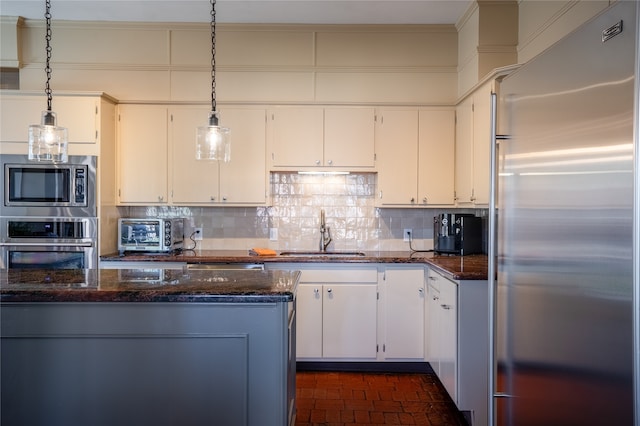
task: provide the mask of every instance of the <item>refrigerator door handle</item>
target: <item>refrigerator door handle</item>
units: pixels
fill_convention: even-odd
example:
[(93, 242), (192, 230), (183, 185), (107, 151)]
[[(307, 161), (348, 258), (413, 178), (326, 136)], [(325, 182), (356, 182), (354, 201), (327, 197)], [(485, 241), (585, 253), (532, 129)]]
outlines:
[(497, 135), (497, 93), (491, 92), (491, 130), (490, 171), (489, 209), (488, 246), (488, 263), (489, 319), (489, 376), (488, 425), (496, 425), (494, 398), (511, 398), (512, 396), (497, 390), (496, 348), (496, 325), (497, 261), (497, 198), (499, 141), (511, 139), (508, 135)]

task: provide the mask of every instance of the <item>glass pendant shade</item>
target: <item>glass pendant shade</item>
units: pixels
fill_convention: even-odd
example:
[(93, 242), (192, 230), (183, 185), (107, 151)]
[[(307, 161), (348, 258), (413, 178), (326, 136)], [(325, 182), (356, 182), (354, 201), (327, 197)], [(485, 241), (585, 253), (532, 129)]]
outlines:
[(28, 159), (34, 161), (60, 163), (66, 163), (68, 160), (67, 148), (68, 140), (67, 128), (56, 126), (56, 114), (50, 111), (43, 111), (41, 125), (30, 125), (28, 132)]
[(214, 160), (228, 162), (230, 161), (230, 129), (218, 126), (218, 116), (217, 112), (211, 111), (209, 118), (209, 125), (198, 127), (196, 135), (196, 159), (201, 160)]

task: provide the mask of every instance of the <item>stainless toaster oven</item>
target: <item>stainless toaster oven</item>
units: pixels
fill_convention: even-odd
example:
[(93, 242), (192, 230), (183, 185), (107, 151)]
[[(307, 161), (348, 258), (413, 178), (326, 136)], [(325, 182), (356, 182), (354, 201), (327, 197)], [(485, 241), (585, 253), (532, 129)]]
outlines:
[(121, 253), (129, 251), (146, 252), (169, 252), (182, 249), (184, 241), (184, 218), (120, 218), (118, 226), (118, 249)]

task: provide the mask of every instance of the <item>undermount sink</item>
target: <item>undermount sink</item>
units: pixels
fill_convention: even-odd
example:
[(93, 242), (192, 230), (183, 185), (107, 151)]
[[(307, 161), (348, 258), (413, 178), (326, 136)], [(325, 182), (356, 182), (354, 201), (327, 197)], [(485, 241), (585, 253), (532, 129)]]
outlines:
[(328, 252), (318, 251), (286, 251), (280, 253), (280, 256), (315, 256), (334, 257), (339, 256), (344, 257), (365, 256), (365, 252), (355, 251), (332, 251)]

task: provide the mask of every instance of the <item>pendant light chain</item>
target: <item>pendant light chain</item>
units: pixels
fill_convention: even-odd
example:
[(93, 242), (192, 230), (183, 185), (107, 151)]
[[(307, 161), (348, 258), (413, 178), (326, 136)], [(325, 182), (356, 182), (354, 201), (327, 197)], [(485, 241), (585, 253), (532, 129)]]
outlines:
[(211, 97), (212, 111), (216, 112), (216, 84), (215, 73), (216, 63), (215, 59), (216, 53), (216, 34), (216, 13), (215, 8), (216, 0), (211, 0), (211, 25), (210, 23), (211, 29)]
[(45, 92), (47, 96), (47, 110), (52, 112), (52, 91), (50, 87), (50, 83), (52, 70), (50, 66), (51, 56), (52, 52), (51, 43), (52, 36), (51, 25), (51, 14), (50, 12), (51, 4), (50, 0), (46, 0), (46, 9), (45, 13), (46, 27), (46, 64), (45, 68), (46, 78), (46, 85)]

